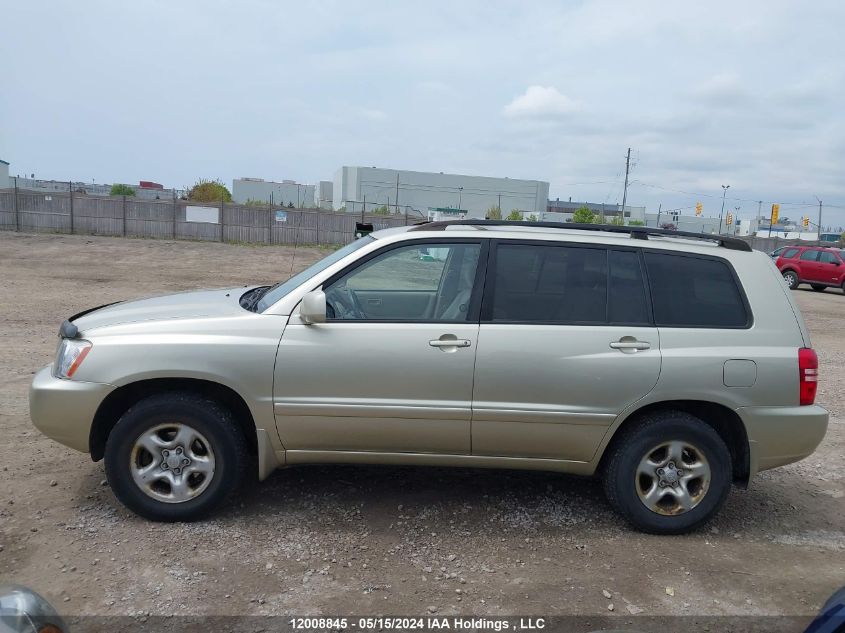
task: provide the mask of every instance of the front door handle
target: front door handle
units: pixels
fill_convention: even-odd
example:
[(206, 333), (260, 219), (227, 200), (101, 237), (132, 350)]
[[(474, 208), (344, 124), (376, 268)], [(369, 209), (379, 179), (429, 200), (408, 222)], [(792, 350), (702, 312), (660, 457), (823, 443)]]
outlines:
[(471, 346), (471, 340), (452, 338), (444, 338), (449, 335), (445, 335), (442, 338), (429, 341), (429, 345), (436, 348), (457, 347), (465, 348)]
[(620, 350), (627, 353), (633, 353), (650, 349), (651, 346), (649, 342), (639, 341), (633, 337), (622, 337), (619, 341), (615, 341), (608, 344), (611, 348)]

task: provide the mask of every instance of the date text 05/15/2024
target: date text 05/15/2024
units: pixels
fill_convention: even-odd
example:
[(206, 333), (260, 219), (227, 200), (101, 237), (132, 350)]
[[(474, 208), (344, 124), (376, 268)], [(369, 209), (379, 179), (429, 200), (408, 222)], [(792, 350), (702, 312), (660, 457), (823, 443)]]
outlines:
[(345, 617), (291, 617), (288, 622), (294, 631), (338, 631), (353, 630), (366, 631), (370, 630), (377, 631), (393, 630), (398, 631), (452, 631), (538, 631), (544, 629), (546, 623), (544, 618), (530, 617), (509, 618), (465, 617), (458, 616), (442, 617), (429, 616), (423, 617), (397, 617), (382, 616), (353, 618)]

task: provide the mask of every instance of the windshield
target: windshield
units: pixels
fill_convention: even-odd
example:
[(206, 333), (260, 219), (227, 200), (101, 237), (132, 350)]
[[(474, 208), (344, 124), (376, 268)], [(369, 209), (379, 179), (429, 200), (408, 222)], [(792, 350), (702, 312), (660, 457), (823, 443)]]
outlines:
[(272, 287), (265, 292), (257, 305), (256, 312), (261, 313), (307, 280), (342, 259), (346, 256), (372, 242), (374, 238), (367, 236), (350, 243), (286, 280)]

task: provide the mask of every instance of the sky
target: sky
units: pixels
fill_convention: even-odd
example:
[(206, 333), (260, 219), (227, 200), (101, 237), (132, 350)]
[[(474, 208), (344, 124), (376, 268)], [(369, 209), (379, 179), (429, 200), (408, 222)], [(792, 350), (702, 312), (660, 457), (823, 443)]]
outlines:
[(3, 5), (3, 35), (0, 39), (0, 158), (11, 163), (10, 174), (111, 183), (150, 180), (181, 188), (203, 178), (233, 179), (244, 176), (312, 182), (331, 179), (341, 164), (546, 180), (553, 198), (621, 204), (627, 147), (632, 157), (628, 205), (690, 210), (700, 201), (707, 216), (719, 214), (724, 185), (730, 185), (725, 206), (747, 218), (780, 202), (781, 216), (818, 218), (818, 197), (823, 201), (824, 225), (845, 226), (845, 4), (841, 0), (725, 2), (482, 0), (408, 2), (372, 0), (302, 1), (139, 1), (124, 3), (78, 0), (74, 2), (8, 2)]

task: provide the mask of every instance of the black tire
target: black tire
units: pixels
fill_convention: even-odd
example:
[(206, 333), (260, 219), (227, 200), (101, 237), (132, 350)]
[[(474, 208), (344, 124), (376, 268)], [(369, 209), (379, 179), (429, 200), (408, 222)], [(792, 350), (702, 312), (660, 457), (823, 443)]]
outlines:
[[(643, 417), (613, 440), (605, 463), (603, 485), (609, 504), (636, 529), (647, 533), (668, 535), (685, 533), (697, 529), (715, 516), (727, 497), (731, 486), (732, 476), (731, 456), (728, 447), (714, 429), (698, 418), (681, 411), (665, 411)], [(674, 440), (692, 444), (704, 455), (710, 468), (710, 482), (700, 501), (691, 509), (677, 515), (664, 515), (652, 510), (641, 500), (637, 490), (638, 481), (637, 468), (642, 458), (649, 454), (650, 450), (661, 443)]]
[(782, 273), (782, 275), (788, 287), (792, 290), (796, 289), (800, 283), (797, 273), (791, 270), (787, 270)]
[(822, 285), (814, 284), (815, 285), (811, 285), (812, 290), (816, 291), (817, 292), (822, 292), (826, 290), (826, 286)]
[[(148, 397), (133, 405), (120, 419), (110, 433), (105, 447), (105, 470), (108, 481), (115, 495), (129, 509), (148, 520), (168, 522), (197, 520), (208, 515), (238, 488), (244, 480), (250, 460), (248, 444), (229, 411), (218, 403), (196, 394), (180, 392), (167, 392)], [(134, 480), (131, 467), (134, 446), (141, 435), (159, 425), (172, 423), (187, 425), (203, 435), (213, 451), (214, 466), (210, 481), (198, 495), (185, 501), (173, 503), (158, 500), (146, 493)]]

